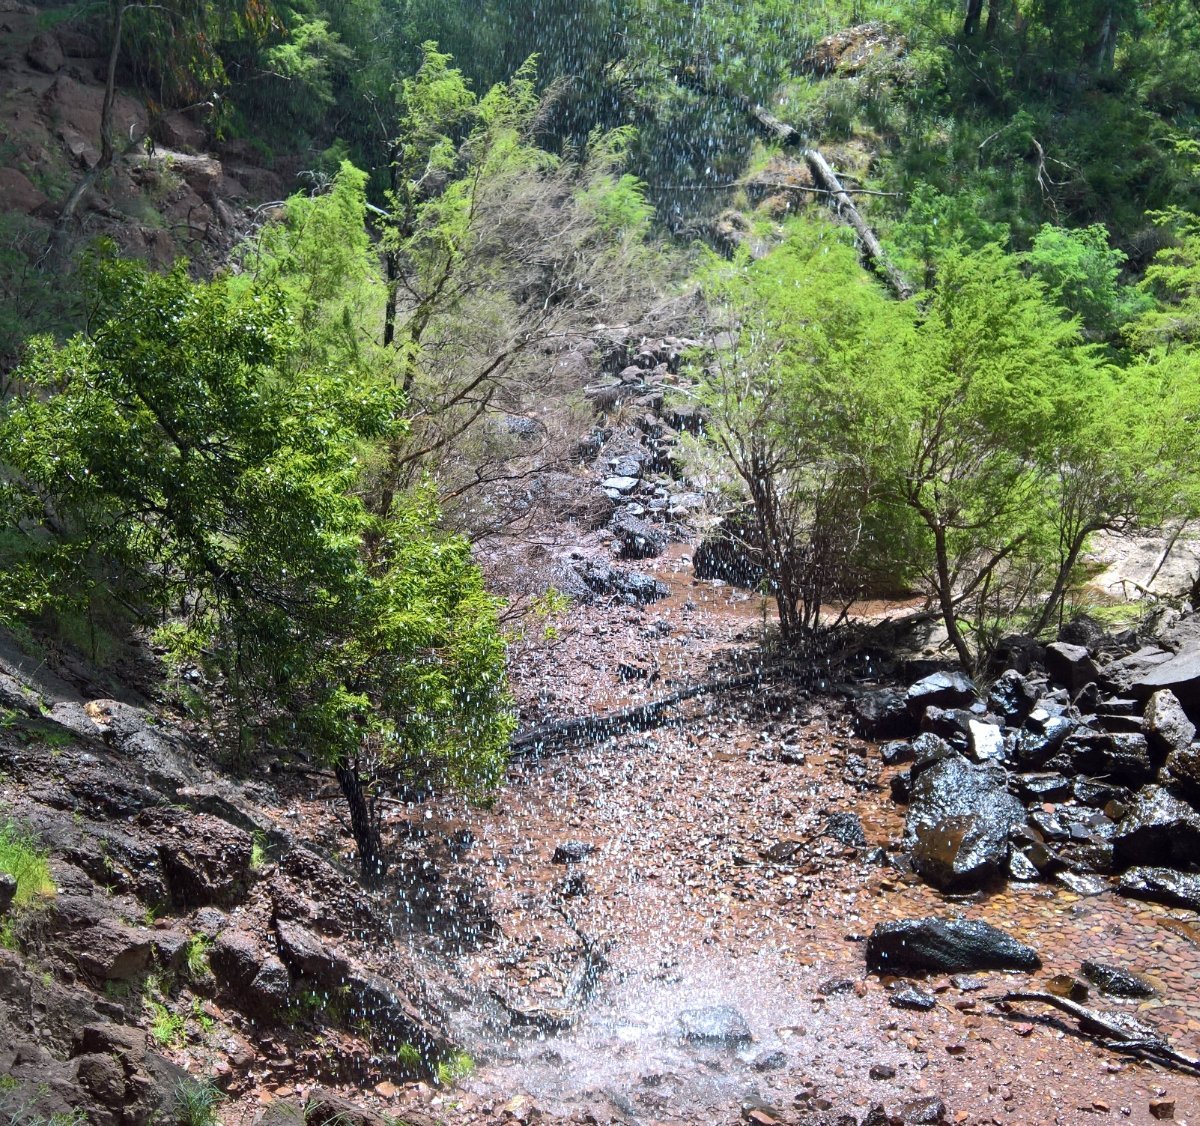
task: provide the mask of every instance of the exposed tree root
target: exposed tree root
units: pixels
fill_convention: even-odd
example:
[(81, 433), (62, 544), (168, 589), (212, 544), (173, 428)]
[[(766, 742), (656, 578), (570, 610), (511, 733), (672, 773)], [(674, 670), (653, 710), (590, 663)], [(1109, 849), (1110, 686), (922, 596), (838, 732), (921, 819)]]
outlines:
[(1079, 1024), (1079, 1031), (1110, 1050), (1133, 1055), (1161, 1065), (1194, 1074), (1200, 1074), (1200, 1058), (1188, 1056), (1175, 1050), (1166, 1039), (1152, 1029), (1124, 1013), (1103, 1011), (1085, 1006), (1065, 998), (1041, 991), (1016, 991), (986, 998), (1010, 1012), (1013, 1004), (1020, 1002), (1034, 1002), (1054, 1007), (1075, 1018)]

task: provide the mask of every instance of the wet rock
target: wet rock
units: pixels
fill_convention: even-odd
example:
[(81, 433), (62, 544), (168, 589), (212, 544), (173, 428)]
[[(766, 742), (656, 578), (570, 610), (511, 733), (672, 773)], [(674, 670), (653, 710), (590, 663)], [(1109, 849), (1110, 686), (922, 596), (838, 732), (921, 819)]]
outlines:
[(289, 971), (280, 959), (272, 955), (265, 958), (250, 984), (248, 992), (253, 1008), (257, 1011), (268, 1014), (276, 1013), (286, 1004), (290, 994), (291, 982)]
[(1080, 896), (1089, 897), (1101, 894), (1110, 889), (1108, 882), (1098, 876), (1068, 871), (1060, 871), (1055, 876), (1055, 880), (1069, 890)]
[(1120, 866), (1173, 864), (1183, 866), (1200, 861), (1200, 815), (1190, 806), (1158, 786), (1146, 786), (1136, 794), (1112, 838), (1115, 862)]
[(576, 840), (564, 841), (556, 846), (551, 858), (551, 863), (558, 864), (572, 864), (581, 863), (597, 851), (596, 846), (590, 843)]
[(1010, 831), (1025, 822), (1025, 812), (1018, 800), (1006, 791), (1003, 775), (953, 756), (937, 762), (914, 779), (905, 826), (905, 840), (911, 849), (914, 869), (924, 878), (943, 890), (979, 887), (1004, 870), (1008, 863)]
[(946, 1122), (947, 1110), (943, 1100), (935, 1096), (928, 1096), (905, 1102), (899, 1108), (900, 1115), (906, 1126), (934, 1126)]
[(990, 664), (993, 669), (1010, 670), (1025, 675), (1044, 663), (1044, 647), (1034, 636), (1016, 634), (1001, 638), (993, 651)]
[(656, 557), (662, 554), (667, 545), (667, 537), (662, 531), (636, 516), (629, 513), (627, 509), (620, 507), (609, 522), (609, 527), (616, 535), (619, 546), (618, 554), (620, 559), (637, 560)]
[(563, 898), (577, 898), (586, 896), (589, 892), (589, 888), (586, 876), (583, 872), (576, 871), (559, 881), (555, 888), (556, 893)]
[(1060, 641), (1047, 646), (1045, 652), (1045, 662), (1047, 670), (1054, 681), (1064, 685), (1073, 696), (1087, 684), (1096, 680), (1099, 674), (1096, 666), (1085, 647)]
[(302, 1108), (302, 1121), (308, 1126), (386, 1126), (388, 1120), (370, 1110), (364, 1108), (333, 1092), (318, 1088), (308, 1093)]
[(570, 578), (566, 578), (565, 592), (582, 601), (595, 601), (597, 596), (618, 598), (631, 604), (654, 602), (669, 595), (669, 588), (663, 583), (646, 574), (618, 569), (597, 560), (581, 560), (573, 563), (568, 570), (577, 581), (573, 590)]
[(930, 732), (924, 732), (911, 742), (912, 764), (911, 772), (913, 779), (932, 766), (943, 761), (957, 756), (955, 749), (944, 739)]
[(913, 717), (920, 717), (929, 706), (949, 709), (968, 708), (979, 699), (972, 681), (960, 672), (938, 672), (924, 678), (909, 687), (906, 693), (906, 704)]
[(1016, 784), (1020, 795), (1027, 801), (1040, 803), (1063, 801), (1072, 795), (1072, 782), (1063, 775), (1055, 772), (1044, 772), (1023, 775), (1016, 778)]
[(102, 981), (129, 981), (135, 979), (149, 968), (153, 952), (149, 933), (133, 929), (111, 920), (103, 920), (79, 935), (74, 949), (77, 962), (84, 971)]
[(947, 742), (961, 753), (967, 753), (970, 743), (969, 728), (975, 718), (971, 712), (961, 709), (948, 709), (932, 706), (925, 710), (920, 726), (923, 733), (935, 735)]
[(16, 895), (18, 884), (15, 877), (6, 872), (0, 872), (0, 917), (7, 913)]
[(852, 719), (856, 731), (863, 739), (878, 740), (901, 738), (916, 735), (918, 728), (917, 720), (908, 709), (906, 693), (898, 689), (880, 689), (859, 695), (851, 703)]
[(724, 517), (715, 530), (706, 535), (693, 553), (693, 573), (695, 578), (706, 580), (722, 580), (747, 589), (755, 588), (760, 584), (765, 574), (762, 561), (761, 543), (756, 525), (752, 517), (742, 511)]
[(762, 1052), (751, 1061), (752, 1069), (759, 1072), (764, 1072), (780, 1070), (787, 1066), (788, 1060), (786, 1053), (781, 1050)]
[(1080, 805), (1096, 808), (1105, 808), (1110, 802), (1117, 801), (1127, 805), (1132, 800), (1132, 792), (1126, 787), (1090, 778), (1075, 778), (1071, 785), (1071, 794)]
[(1025, 853), (1017, 849), (1013, 849), (1009, 857), (1009, 874), (1012, 879), (1024, 882), (1034, 882), (1040, 878), (1040, 872)]
[(1146, 737), (1139, 734), (1115, 734), (1078, 728), (1063, 743), (1062, 749), (1078, 772), (1089, 775), (1102, 775), (1136, 786), (1152, 780), (1155, 771)]
[(894, 740), (883, 744), (880, 748), (880, 754), (884, 765), (890, 766), (912, 761), (914, 754), (911, 744), (906, 740)]
[(1038, 699), (1037, 689), (1022, 675), (1014, 669), (1007, 669), (993, 684), (987, 700), (989, 710), (1000, 717), (1010, 726), (1018, 726), (1032, 711)]
[(602, 481), (602, 488), (611, 496), (623, 496), (633, 493), (640, 483), (640, 478), (622, 475), (615, 475)]
[(1118, 885), (1118, 890), (1124, 895), (1185, 908), (1200, 912), (1200, 875), (1187, 874), (1173, 869), (1160, 867), (1141, 866), (1132, 868), (1123, 874)]
[(844, 978), (830, 978), (819, 984), (817, 992), (821, 996), (826, 997), (846, 994), (854, 991), (855, 983), (852, 979)]
[(937, 1002), (934, 996), (910, 984), (904, 984), (895, 990), (889, 999), (889, 1005), (897, 1009), (916, 1011), (930, 1011), (936, 1007)]
[(1166, 769), (1172, 779), (1194, 799), (1200, 795), (1200, 743), (1193, 743), (1188, 746), (1171, 752), (1166, 761)]
[(856, 814), (847, 812), (831, 814), (826, 821), (825, 833), (842, 844), (855, 847), (864, 848), (868, 844), (861, 821)]
[(911, 797), (912, 787), (912, 771), (908, 770), (894, 775), (889, 782), (890, 795), (895, 804), (907, 805)]
[(1156, 995), (1156, 989), (1143, 978), (1125, 969), (1085, 959), (1081, 965), (1081, 971), (1084, 977), (1107, 995), (1128, 998), (1147, 998)]
[(968, 722), (968, 754), (972, 761), (980, 764), (1001, 760), (1005, 753), (1005, 743), (1003, 729), (995, 724), (971, 718)]
[(889, 974), (916, 972), (953, 972), (995, 969), (1032, 970), (1039, 968), (1042, 963), (1035, 950), (986, 923), (976, 920), (929, 918), (888, 922), (875, 926), (866, 946), (867, 968), (873, 972)]
[(720, 1005), (688, 1010), (680, 1013), (677, 1021), (680, 1038), (684, 1041), (690, 1043), (735, 1048), (751, 1041), (752, 1035), (748, 1024), (740, 1012), (731, 1006)]

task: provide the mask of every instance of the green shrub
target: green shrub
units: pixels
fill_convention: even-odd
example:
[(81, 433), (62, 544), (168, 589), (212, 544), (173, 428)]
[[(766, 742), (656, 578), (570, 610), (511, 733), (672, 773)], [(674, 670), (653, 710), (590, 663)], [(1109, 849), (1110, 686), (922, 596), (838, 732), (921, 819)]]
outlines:
[(17, 881), (17, 890), (14, 903), (17, 907), (24, 907), (38, 899), (52, 895), (55, 889), (50, 873), (47, 853), (39, 848), (33, 837), (19, 828), (12, 820), (0, 825), (0, 871), (13, 876)]
[(173, 1093), (174, 1121), (180, 1126), (214, 1126), (218, 1123), (217, 1108), (224, 1099), (223, 1093), (211, 1082), (186, 1078), (177, 1083)]

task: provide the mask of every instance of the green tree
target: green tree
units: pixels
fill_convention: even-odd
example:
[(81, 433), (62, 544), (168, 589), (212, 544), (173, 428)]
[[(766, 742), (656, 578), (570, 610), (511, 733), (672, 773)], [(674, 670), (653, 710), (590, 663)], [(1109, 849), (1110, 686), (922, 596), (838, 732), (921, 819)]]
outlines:
[(765, 570), (785, 642), (811, 638), (822, 631), (822, 609), (835, 599), (850, 602), (881, 577), (896, 580), (904, 513), (882, 506), (886, 449), (901, 438), (894, 430), (904, 417), (896, 402), (905, 395), (885, 357), (908, 334), (911, 311), (889, 299), (861, 269), (845, 231), (824, 223), (791, 223), (786, 241), (763, 260), (711, 263), (704, 284), (706, 296), (730, 330), (734, 342), (697, 368), (699, 398), (711, 415), (699, 450), (717, 450), (737, 477), (736, 496), (750, 503), (754, 524), (753, 547)]
[(1042, 587), (1052, 523), (1050, 482), (1056, 455), (1079, 430), (1100, 369), (1095, 353), (1080, 341), (1077, 324), (1064, 321), (1045, 299), (1040, 284), (1022, 275), (1015, 259), (996, 247), (944, 257), (929, 305), (901, 355), (903, 384), (909, 389), (905, 438), (894, 470), (900, 499), (919, 519), (925, 534), (925, 577), (963, 667), (973, 672), (988, 640), (988, 629), (1030, 602)]
[(96, 271), (97, 304), (90, 331), (60, 348), (45, 339), (34, 342), (19, 376), (26, 392), (7, 401), (0, 422), (0, 459), (10, 468), (3, 492), (10, 524), (21, 532), (2, 557), (6, 616), (103, 595), (129, 601), (147, 623), (156, 619), (175, 660), (198, 660), (219, 675), (241, 740), (257, 734), (315, 753), (335, 768), (347, 799), (364, 875), (377, 875), (384, 865), (377, 821), (364, 788), (364, 771), (373, 762), (409, 768), (466, 785), (486, 786), (496, 780), (510, 731), (502, 643), (495, 612), (464, 542), (437, 532), (438, 511), (427, 490), (408, 493), (382, 522), (371, 516), (359, 495), (363, 452), (405, 428), (401, 396), (393, 384), (351, 364), (296, 364), (295, 326), (279, 290), (191, 282), (182, 266), (162, 278), (130, 263), (106, 263)]

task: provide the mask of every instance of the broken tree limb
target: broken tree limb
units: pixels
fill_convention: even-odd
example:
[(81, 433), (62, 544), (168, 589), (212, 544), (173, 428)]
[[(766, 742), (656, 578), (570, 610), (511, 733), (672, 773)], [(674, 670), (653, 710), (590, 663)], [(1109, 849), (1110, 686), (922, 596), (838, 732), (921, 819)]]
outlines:
[(886, 281), (898, 298), (907, 299), (913, 295), (912, 286), (889, 260), (875, 233), (866, 222), (838, 177), (819, 150), (805, 146), (803, 137), (797, 130), (773, 115), (762, 105), (745, 100), (744, 104), (749, 114), (767, 134), (783, 145), (798, 147), (814, 178), (838, 205), (838, 209), (854, 229), (859, 237), (867, 263)]
[(1188, 1056), (1175, 1050), (1166, 1039), (1150, 1028), (1124, 1013), (1107, 1012), (1087, 1007), (1063, 997), (1040, 991), (1015, 991), (985, 999), (1006, 1006), (1021, 1002), (1031, 1002), (1043, 1004), (1056, 1008), (1075, 1018), (1079, 1023), (1080, 1031), (1112, 1050), (1135, 1055), (1161, 1065), (1200, 1074), (1200, 1058)]
[(692, 685), (657, 700), (608, 712), (563, 720), (541, 725), (515, 737), (509, 745), (509, 760), (538, 757), (553, 748), (598, 742), (629, 732), (651, 730), (665, 725), (672, 720), (671, 712), (679, 703), (713, 693), (760, 685), (769, 677), (764, 673), (759, 672), (738, 677)]

